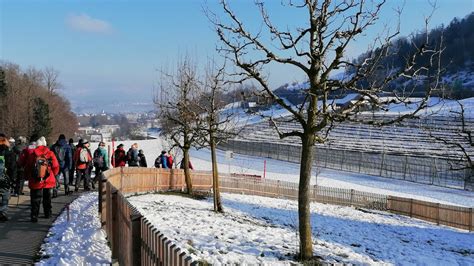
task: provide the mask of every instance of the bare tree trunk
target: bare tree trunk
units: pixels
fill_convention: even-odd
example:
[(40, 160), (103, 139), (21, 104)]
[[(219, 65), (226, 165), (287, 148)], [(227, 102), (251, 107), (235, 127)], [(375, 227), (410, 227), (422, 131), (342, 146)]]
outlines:
[(192, 181), (190, 173), (189, 164), (189, 148), (186, 148), (186, 146), (183, 150), (183, 154), (184, 172), (187, 190), (187, 193), (191, 195), (192, 193), (193, 195), (193, 188)]
[(302, 148), (300, 170), (299, 192), (298, 197), (299, 230), (300, 236), (300, 256), (303, 261), (311, 259), (313, 257), (311, 223), (310, 216), (311, 218), (310, 209), (310, 185), (312, 165), (314, 154), (313, 144), (309, 135), (309, 133), (305, 133), (302, 138)]
[(219, 212), (223, 212), (222, 202), (221, 202), (219, 186), (219, 180), (217, 163), (216, 152), (216, 147), (215, 138), (211, 132), (210, 137), (210, 145), (211, 151), (212, 169), (213, 178), (214, 204), (214, 211)]

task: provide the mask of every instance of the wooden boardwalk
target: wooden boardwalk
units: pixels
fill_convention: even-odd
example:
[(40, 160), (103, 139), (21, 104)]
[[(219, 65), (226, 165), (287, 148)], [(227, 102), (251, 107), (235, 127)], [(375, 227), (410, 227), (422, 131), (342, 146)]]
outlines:
[(28, 188), (25, 188), (25, 194), (19, 198), (15, 197), (10, 198), (8, 214), (10, 220), (0, 224), (0, 265), (30, 265), (37, 261), (38, 257), (38, 252), (43, 241), (47, 234), (49, 229), (56, 218), (59, 215), (66, 204), (72, 202), (79, 194), (76, 193), (71, 196), (65, 196), (63, 190), (60, 191), (58, 197), (52, 200), (52, 217), (48, 219), (44, 218), (43, 210), (41, 205), (38, 223), (32, 223), (30, 220), (30, 198)]

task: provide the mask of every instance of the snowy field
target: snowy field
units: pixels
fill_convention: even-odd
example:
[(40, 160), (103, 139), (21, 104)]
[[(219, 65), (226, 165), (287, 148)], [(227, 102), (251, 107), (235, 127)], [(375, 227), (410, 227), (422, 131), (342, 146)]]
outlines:
[[(187, 250), (198, 260), (203, 260), (214, 265), (233, 264), (254, 265), (258, 264), (271, 265), (290, 265), (298, 247), (297, 224), (297, 201), (223, 193), (224, 215), (212, 212), (212, 199), (196, 200), (179, 196), (156, 194), (136, 196), (128, 198), (160, 231), (177, 242), (179, 246)], [(314, 253), (327, 263), (336, 263), (372, 265), (474, 265), (474, 234), (463, 231), (435, 225), (406, 217), (381, 212), (377, 213), (366, 213), (353, 208), (315, 203), (311, 205), (314, 248)]]
[(98, 214), (98, 192), (93, 192), (84, 194), (70, 204), (70, 221), (67, 221), (67, 211), (60, 214), (50, 229), (44, 243), (41, 247), (40, 254), (42, 260), (34, 265), (110, 265), (112, 261), (111, 258), (111, 251), (108, 245), (105, 231), (101, 229), (101, 223)]
[[(313, 177), (311, 183), (329, 187), (353, 189), (361, 191), (404, 197), (446, 204), (470, 207), (474, 207), (474, 192), (446, 188), (393, 179), (379, 177), (341, 171), (326, 169), (322, 169), (316, 178), (317, 169), (313, 169)], [(231, 160), (226, 159), (225, 151), (218, 151), (218, 155), (219, 169), (220, 173), (254, 174), (263, 176), (264, 172), (264, 161), (266, 161), (266, 173), (265, 177), (269, 179), (286, 181), (298, 183), (299, 177), (299, 164), (281, 161), (267, 158), (234, 154)], [(116, 142), (115, 146), (122, 142), (127, 150), (134, 142), (138, 143), (139, 149), (143, 149), (147, 159), (148, 167), (153, 167), (155, 158), (159, 155), (162, 149), (168, 149), (171, 145), (160, 139), (154, 140), (130, 141)], [(209, 149), (202, 149), (200, 150), (192, 150), (191, 155), (191, 160), (196, 170), (211, 170), (210, 153)], [(177, 164), (181, 160), (182, 154), (178, 152), (175, 157)], [(97, 144), (91, 144), (92, 150), (96, 149)]]

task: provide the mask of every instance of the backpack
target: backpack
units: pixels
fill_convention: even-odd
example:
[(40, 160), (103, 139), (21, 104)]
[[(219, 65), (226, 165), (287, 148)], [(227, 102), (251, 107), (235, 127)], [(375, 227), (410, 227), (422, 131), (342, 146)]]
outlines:
[(58, 145), (55, 145), (54, 150), (54, 152), (57, 158), (61, 165), (62, 164), (65, 162), (66, 153), (65, 150), (62, 146)]
[(139, 162), (138, 153), (135, 149), (135, 152), (133, 149), (129, 149), (129, 151), (127, 153), (127, 158), (129, 162), (137, 163)]
[(79, 157), (79, 161), (82, 163), (86, 163), (89, 162), (89, 158), (87, 149), (83, 148), (80, 151)]
[(97, 168), (103, 168), (104, 166), (104, 159), (99, 149), (97, 149), (94, 151), (93, 160), (94, 166)]
[(50, 160), (46, 157), (46, 153), (36, 156), (33, 171), (33, 178), (39, 181), (43, 181), (45, 179), (49, 177)]

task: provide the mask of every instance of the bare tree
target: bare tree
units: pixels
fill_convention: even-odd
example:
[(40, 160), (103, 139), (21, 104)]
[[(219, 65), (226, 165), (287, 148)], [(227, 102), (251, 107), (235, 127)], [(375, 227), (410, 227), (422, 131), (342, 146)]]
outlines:
[(160, 95), (160, 97), (155, 97), (155, 103), (159, 109), (161, 126), (164, 133), (172, 139), (174, 143), (173, 147), (179, 147), (183, 153), (185, 179), (188, 193), (193, 194), (192, 181), (189, 168), (189, 150), (195, 145), (197, 124), (199, 121), (196, 110), (196, 98), (199, 85), (199, 78), (196, 70), (196, 66), (189, 57), (185, 57), (182, 61), (177, 64), (176, 72), (171, 74), (161, 71), (160, 90), (166, 95)]
[(47, 90), (51, 95), (55, 94), (57, 90), (61, 89), (61, 85), (58, 79), (59, 77), (59, 71), (58, 71), (52, 67), (46, 67), (42, 72), (42, 74), (44, 85)]
[(465, 113), (465, 105), (456, 99), (459, 109), (449, 111), (459, 118), (461, 125), (461, 129), (455, 132), (455, 136), (448, 137), (430, 132), (430, 137), (442, 143), (452, 151), (458, 151), (460, 155), (457, 160), (450, 162), (450, 170), (455, 171), (462, 171), (464, 174), (464, 189), (474, 189), (474, 156), (473, 152), (474, 144), (472, 129), (467, 123)]
[[(427, 30), (424, 43), (413, 43), (417, 51), (406, 58), (406, 64), (401, 68), (392, 68), (382, 60), (396, 52), (391, 42), (399, 33), (399, 27), (380, 36), (374, 40), (373, 51), (368, 53), (366, 58), (360, 62), (350, 61), (346, 57), (348, 47), (378, 21), (380, 12), (386, 1), (344, 0), (314, 0), (286, 1), (285, 7), (300, 11), (301, 25), (294, 27), (286, 26), (284, 30), (274, 24), (262, 1), (255, 2), (257, 8), (260, 12), (263, 28), (253, 33), (231, 8), (225, 0), (221, 0), (222, 14), (217, 14), (207, 10), (207, 16), (213, 24), (221, 44), (218, 50), (239, 69), (233, 75), (235, 82), (256, 81), (263, 95), (279, 105), (290, 113), (291, 121), (300, 124), (300, 130), (281, 131), (276, 120), (272, 122), (281, 138), (295, 136), (300, 138), (302, 143), (298, 203), (300, 246), (300, 259), (307, 260), (313, 258), (312, 237), (310, 219), (310, 181), (314, 155), (314, 144), (324, 143), (330, 130), (338, 123), (348, 120), (353, 120), (380, 125), (392, 124), (414, 116), (425, 106), (431, 92), (438, 83), (439, 70), (432, 70), (432, 65), (439, 65), (440, 48), (429, 42)], [(425, 95), (414, 112), (387, 120), (367, 121), (356, 116), (363, 106), (368, 105), (384, 109), (386, 103), (381, 96), (392, 82), (402, 79), (424, 79), (430, 77), (430, 82), (426, 84)], [(273, 64), (288, 66), (305, 75), (308, 85), (304, 92), (304, 100), (301, 104), (293, 105), (288, 103), (273, 92), (268, 80), (268, 67)], [(342, 94), (355, 93), (361, 95), (353, 104), (338, 108), (330, 97), (336, 93)], [(394, 96), (390, 101), (402, 103), (409, 97), (411, 92), (409, 88)], [(334, 73), (340, 69), (351, 69), (352, 74), (343, 79), (332, 78)], [(417, 57), (429, 57), (428, 65), (417, 64)], [(291, 25), (300, 22), (292, 20)]]
[(1, 98), (6, 104), (3, 109), (2, 116), (0, 123), (5, 129), (5, 133), (12, 136), (30, 136), (33, 130), (33, 110), (34, 104), (33, 100), (38, 97), (43, 99), (48, 104), (50, 113), (52, 120), (52, 133), (54, 138), (61, 133), (72, 136), (77, 129), (77, 119), (74, 113), (72, 113), (70, 105), (68, 101), (59, 95), (51, 94), (46, 88), (43, 77), (43, 72), (31, 67), (23, 71), (18, 65), (7, 62), (1, 62), (0, 67), (5, 74), (6, 96)]
[(226, 84), (224, 66), (217, 69), (214, 64), (210, 63), (206, 69), (205, 80), (200, 90), (200, 99), (198, 103), (199, 116), (200, 120), (198, 131), (199, 136), (198, 140), (202, 146), (210, 147), (211, 151), (212, 170), (213, 178), (213, 189), (214, 211), (219, 212), (224, 212), (220, 195), (219, 183), (219, 179), (216, 150), (219, 143), (235, 136), (237, 133), (234, 126), (234, 113), (230, 110), (222, 110), (226, 103), (223, 99), (226, 89)]

